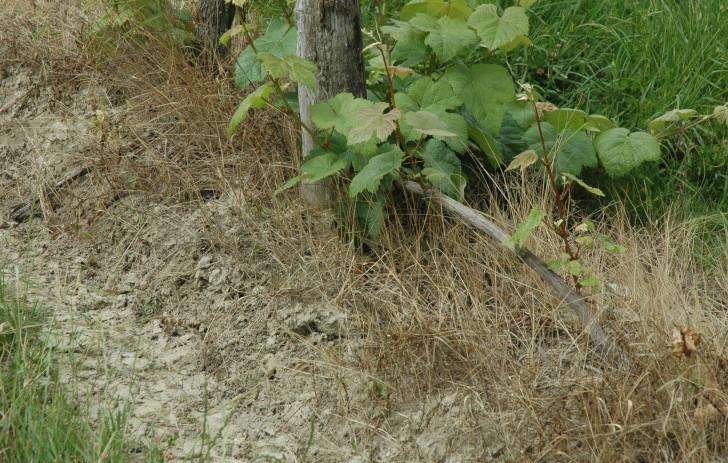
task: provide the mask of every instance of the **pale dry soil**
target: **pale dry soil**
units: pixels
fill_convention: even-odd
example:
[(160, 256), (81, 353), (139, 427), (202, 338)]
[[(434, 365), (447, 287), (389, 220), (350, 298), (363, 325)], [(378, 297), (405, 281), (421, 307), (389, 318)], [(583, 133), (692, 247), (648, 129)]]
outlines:
[[(319, 462), (486, 461), (502, 458), (505, 443), (477, 395), (454, 386), (425, 400), (393, 406), (376, 386), (376, 372), (366, 370), (361, 347), (364, 339), (351, 315), (358, 308), (343, 305), (336, 299), (337, 287), (329, 297), (317, 291), (321, 277), (351, 270), (334, 267), (327, 253), (344, 252), (325, 213), (311, 213), (313, 227), (323, 227), (331, 242), (307, 253), (297, 244), (296, 268), (267, 250), (282, 236), (274, 228), (308, 212), (292, 207), (286, 211), (250, 208), (243, 192), (226, 191), (204, 200), (179, 203), (159, 200), (134, 189), (132, 178), (127, 192), (106, 197), (104, 172), (97, 169), (41, 198), (38, 217), (20, 224), (8, 220), (8, 211), (64, 177), (94, 156), (99, 148), (98, 110), (110, 121), (133, 117), (132, 111), (91, 78), (75, 84), (50, 82), (42, 68), (28, 65), (20, 58), (3, 61), (0, 85), (0, 203), (0, 267), (4, 279), (28, 291), (29, 297), (50, 310), (48, 337), (60, 354), (73, 353), (77, 368), (66, 372), (66, 382), (78, 381), (78, 399), (92, 408), (131, 405), (127, 429), (140, 453), (157, 436), (181, 432), (169, 453), (179, 458), (195, 458), (208, 452), (213, 461), (315, 461)], [(157, 128), (152, 125), (135, 138), (129, 135), (129, 150)]]

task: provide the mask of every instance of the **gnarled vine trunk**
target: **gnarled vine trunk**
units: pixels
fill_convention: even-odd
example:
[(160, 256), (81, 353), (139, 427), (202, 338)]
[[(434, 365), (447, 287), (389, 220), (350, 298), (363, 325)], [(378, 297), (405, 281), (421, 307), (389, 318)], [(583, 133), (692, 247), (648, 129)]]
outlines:
[[(359, 5), (358, 0), (297, 0), (296, 11), (298, 34), (298, 56), (305, 58), (316, 64), (318, 68), (316, 93), (299, 85), (299, 99), (301, 119), (308, 127), (313, 127), (308, 106), (333, 97), (342, 92), (349, 92), (358, 97), (365, 97), (366, 89)], [(303, 198), (310, 204), (320, 206), (330, 206), (332, 184), (329, 180), (313, 183), (303, 183), (302, 190)], [(302, 153), (304, 158), (315, 145), (314, 140), (304, 131), (302, 135)]]
[(221, 37), (232, 25), (235, 13), (235, 6), (231, 3), (226, 3), (225, 0), (200, 0), (199, 5), (196, 34), (201, 56), (210, 63), (214, 63), (226, 53), (226, 48), (219, 43)]

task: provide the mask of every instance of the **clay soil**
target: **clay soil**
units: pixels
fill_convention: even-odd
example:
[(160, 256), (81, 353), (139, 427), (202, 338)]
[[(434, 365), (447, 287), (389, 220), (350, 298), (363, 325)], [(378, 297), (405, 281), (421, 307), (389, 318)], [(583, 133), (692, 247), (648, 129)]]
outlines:
[[(593, 296), (610, 334), (635, 355), (631, 366), (617, 373), (590, 353), (579, 324), (545, 286), (485, 240), (475, 237), (464, 227), (420, 206), (430, 222), (426, 227), (403, 214), (397, 239), (385, 234), (382, 243), (366, 250), (342, 236), (340, 224), (332, 213), (306, 207), (291, 193), (273, 197), (273, 191), (298, 168), (297, 132), (286, 118), (271, 112), (256, 112), (231, 141), (225, 135), (227, 120), (241, 97), (224, 74), (197, 64), (188, 54), (167, 52), (159, 43), (139, 52), (124, 45), (94, 48), (84, 41), (91, 13), (73, 8), (58, 12), (49, 2), (18, 2), (6, 7), (0, 29), (0, 260), (1, 275), (49, 310), (47, 337), (60, 353), (74, 353), (75, 366), (64, 378), (91, 412), (101, 407), (129, 407), (130, 460), (141, 460), (154, 438), (180, 432), (169, 453), (188, 460), (318, 462), (652, 461), (689, 461), (685, 455), (724, 456), (725, 421), (714, 409), (725, 396), (719, 372), (714, 395), (700, 395), (680, 384), (681, 372), (669, 354), (673, 321), (698, 326), (716, 356), (725, 355), (726, 281), (702, 277), (665, 248), (596, 262), (608, 289)], [(644, 246), (666, 242), (663, 235), (640, 237)], [(680, 417), (670, 412), (678, 397), (686, 397)], [(699, 410), (709, 416), (702, 425), (691, 422)], [(625, 225), (611, 230), (617, 235), (634, 233)]]

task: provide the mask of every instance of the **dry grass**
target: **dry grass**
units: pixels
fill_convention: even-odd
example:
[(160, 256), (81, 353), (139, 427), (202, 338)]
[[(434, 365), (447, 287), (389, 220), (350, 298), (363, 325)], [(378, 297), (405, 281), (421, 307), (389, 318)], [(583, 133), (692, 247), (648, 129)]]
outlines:
[[(517, 461), (714, 462), (728, 454), (728, 265), (707, 276), (689, 257), (695, 230), (666, 216), (637, 230), (620, 214), (600, 219), (600, 226), (628, 250), (617, 256), (595, 251), (584, 259), (604, 284), (589, 298), (610, 332), (630, 354), (630, 365), (616, 369), (593, 356), (577, 322), (544, 284), (495, 245), (427, 205), (403, 197), (377, 248), (366, 256), (338, 238), (330, 215), (300, 206), (293, 193), (271, 202), (271, 193), (297, 167), (296, 133), (286, 118), (269, 112), (256, 112), (231, 142), (224, 136), (228, 117), (241, 97), (225, 77), (212, 77), (195, 66), (188, 53), (151, 42), (143, 50), (129, 46), (114, 47), (100, 66), (87, 67), (85, 48), (76, 48), (73, 40), (33, 42), (21, 35), (15, 55), (37, 54), (31, 60), (39, 66), (50, 65), (47, 56), (65, 56), (64, 72), (88, 83), (101, 83), (118, 109), (99, 126), (97, 149), (89, 158), (95, 173), (86, 180), (86, 198), (77, 205), (88, 229), (118, 197), (135, 192), (154, 202), (192, 207), (218, 195), (238, 197), (239, 219), (265, 236), (266, 247), (285, 274), (282, 285), (308, 287), (347, 309), (366, 342), (358, 368), (388, 385), (387, 405), (393, 409), (457, 387), (473, 392), (480, 412), (497, 422), (509, 456)], [(539, 181), (529, 178), (491, 179), (492, 189), (471, 202), (509, 230), (536, 203), (546, 204)], [(687, 325), (704, 334), (697, 356), (676, 358), (671, 353), (671, 334), (675, 324)], [(539, 232), (529, 245), (539, 255), (550, 258), (559, 252), (556, 238)], [(63, 17), (46, 12), (38, 17), (49, 19), (64, 37), (76, 37), (79, 29), (65, 30)], [(215, 234), (214, 226), (209, 233), (224, 249), (235, 250), (235, 237)], [(270, 208), (269, 226), (264, 231), (253, 211)], [(18, 30), (33, 31), (42, 23), (27, 24), (18, 19)]]

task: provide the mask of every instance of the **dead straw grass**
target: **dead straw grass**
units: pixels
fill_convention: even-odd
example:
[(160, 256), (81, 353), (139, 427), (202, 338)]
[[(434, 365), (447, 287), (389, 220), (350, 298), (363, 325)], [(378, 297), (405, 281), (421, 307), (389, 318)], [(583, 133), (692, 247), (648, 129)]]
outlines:
[[(300, 206), (293, 193), (271, 202), (271, 192), (297, 169), (296, 131), (282, 115), (256, 111), (232, 141), (224, 136), (228, 118), (243, 95), (233, 90), (227, 78), (211, 76), (195, 66), (189, 54), (152, 41), (144, 49), (118, 46), (99, 68), (79, 71), (78, 77), (102, 84), (117, 109), (101, 126), (96, 152), (89, 158), (96, 173), (87, 187), (99, 190), (88, 196), (112, 201), (132, 190), (156, 202), (196, 205), (215, 195), (233, 195), (241, 199), (240, 219), (260, 228), (251, 209), (270, 208), (271, 228), (259, 229), (289, 282), (314, 289), (324, 298), (347, 308), (365, 342), (359, 368), (388, 385), (387, 403), (392, 408), (458, 387), (474, 391), (482, 412), (496, 419), (509, 453), (520, 461), (713, 462), (728, 455), (728, 369), (728, 266), (706, 275), (690, 258), (696, 230), (667, 216), (636, 229), (621, 212), (600, 221), (600, 226), (628, 250), (620, 255), (592, 252), (584, 260), (604, 284), (589, 297), (609, 330), (631, 354), (630, 365), (618, 370), (593, 357), (577, 323), (558, 299), (534, 276), (494, 245), (427, 205), (403, 197), (375, 250), (365, 256), (338, 238), (331, 215)], [(546, 204), (539, 181), (529, 178), (491, 179), (492, 190), (472, 199), (474, 207), (487, 212), (508, 231), (536, 203)], [(671, 334), (675, 324), (690, 326), (703, 334), (703, 344), (692, 358), (671, 355)], [(539, 232), (529, 245), (537, 254), (547, 258), (558, 253), (558, 242), (551, 236)], [(19, 56), (34, 49), (39, 63), (47, 63), (41, 55), (59, 54), (47, 41), (30, 46), (24, 38), (17, 43)], [(101, 200), (84, 206), (91, 212), (105, 209)], [(43, 16), (57, 20), (54, 27), (68, 34), (58, 16)], [(223, 244), (235, 237), (215, 236)], [(20, 30), (33, 30), (30, 25), (18, 23)]]

